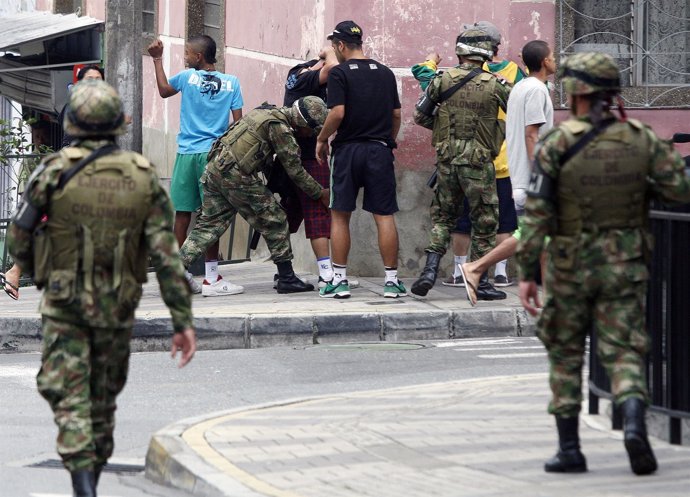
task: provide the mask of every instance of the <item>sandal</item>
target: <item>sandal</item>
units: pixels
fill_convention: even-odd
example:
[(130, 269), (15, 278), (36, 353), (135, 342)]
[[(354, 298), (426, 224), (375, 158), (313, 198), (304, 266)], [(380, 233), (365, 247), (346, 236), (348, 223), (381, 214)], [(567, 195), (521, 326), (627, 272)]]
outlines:
[(476, 289), (467, 279), (461, 264), (458, 264), (459, 270), (460, 270), (460, 274), (465, 285), (467, 299), (473, 308), (476, 304), (477, 300)]
[(7, 280), (4, 273), (0, 273), (0, 284), (2, 285), (3, 289), (7, 294), (11, 298), (14, 300), (18, 300), (19, 296), (19, 288), (13, 284), (8, 281)]

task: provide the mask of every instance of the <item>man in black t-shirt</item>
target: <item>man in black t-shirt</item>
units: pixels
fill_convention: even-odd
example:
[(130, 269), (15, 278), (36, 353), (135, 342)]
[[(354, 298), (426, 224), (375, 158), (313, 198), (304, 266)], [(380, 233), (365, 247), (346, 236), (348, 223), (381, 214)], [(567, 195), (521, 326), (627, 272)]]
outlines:
[(331, 243), (334, 280), (319, 291), (321, 297), (346, 298), (351, 295), (346, 273), (346, 269), (350, 246), (349, 220), (356, 206), (356, 199), (360, 188), (364, 188), (363, 209), (372, 213), (377, 226), (379, 247), (385, 268), (384, 298), (407, 296), (405, 286), (397, 279), (398, 235), (393, 213), (398, 212), (393, 150), (401, 122), (400, 103), (395, 76), (389, 68), (365, 56), (362, 50), (362, 29), (352, 21), (343, 21), (337, 25), (334, 31), (328, 36), (340, 64), (331, 70), (328, 79), (328, 106), (330, 110), (323, 128), (317, 139), (316, 155), (322, 162), (328, 158), (328, 138), (337, 131), (337, 135), (331, 144)]
[[(305, 235), (310, 240), (319, 270), (319, 288), (323, 288), (334, 279), (330, 256), (329, 242), (331, 226), (330, 214), (321, 202), (313, 200), (298, 188), (290, 188), (295, 193), (280, 200), (286, 210), (291, 233), (296, 232), (303, 219), (305, 224)], [(301, 97), (316, 96), (326, 100), (326, 84), (330, 70), (339, 63), (330, 44), (319, 53), (319, 58), (298, 64), (289, 70), (285, 85), (284, 106), (288, 107)], [(316, 161), (316, 136), (296, 137), (301, 153), (302, 164), (306, 171), (324, 188), (330, 188), (330, 172), (327, 164)], [(280, 181), (291, 182), (286, 174)]]

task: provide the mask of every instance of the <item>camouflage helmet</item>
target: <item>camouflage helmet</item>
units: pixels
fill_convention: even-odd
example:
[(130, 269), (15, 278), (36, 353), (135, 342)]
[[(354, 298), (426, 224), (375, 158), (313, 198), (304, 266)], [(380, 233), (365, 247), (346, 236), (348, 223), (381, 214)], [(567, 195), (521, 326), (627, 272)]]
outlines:
[(110, 136), (123, 134), (125, 130), (124, 115), (120, 96), (114, 88), (102, 80), (82, 80), (73, 87), (64, 120), (64, 129), (67, 134), (76, 137)]
[(295, 101), (292, 106), (292, 114), (295, 125), (299, 127), (307, 127), (312, 129), (316, 132), (320, 131), (325, 121), (328, 111), (326, 104), (321, 98), (314, 96), (306, 96)]
[(502, 40), (501, 33), (497, 26), (492, 23), (488, 21), (478, 21), (472, 26), (466, 26), (466, 29), (475, 28), (485, 32), (491, 39), (492, 46), (494, 49), (500, 45)]
[(493, 53), (492, 39), (490, 35), (477, 27), (472, 27), (463, 31), (456, 39), (456, 54), (471, 60), (482, 62), (492, 59)]
[(565, 92), (572, 95), (584, 95), (602, 92), (619, 93), (621, 89), (619, 68), (614, 60), (610, 55), (598, 52), (581, 52), (572, 55), (563, 61), (559, 68), (559, 76), (563, 84)]

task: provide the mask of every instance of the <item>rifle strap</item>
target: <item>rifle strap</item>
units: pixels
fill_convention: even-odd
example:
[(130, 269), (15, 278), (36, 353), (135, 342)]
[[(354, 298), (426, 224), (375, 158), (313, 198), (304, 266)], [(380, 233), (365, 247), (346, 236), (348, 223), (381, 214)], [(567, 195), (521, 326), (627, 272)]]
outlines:
[(559, 159), (559, 164), (561, 167), (571, 159), (600, 134), (608, 128), (612, 124), (618, 120), (615, 118), (611, 118), (601, 122), (586, 133), (568, 149), (565, 152)]
[(62, 190), (69, 181), (87, 165), (101, 157), (109, 154), (120, 148), (115, 144), (110, 144), (101, 147), (93, 151), (86, 157), (82, 159), (61, 175), (56, 188), (56, 191)]
[(476, 76), (484, 71), (480, 68), (475, 68), (457, 83), (444, 91), (440, 95), (440, 101), (437, 103), (439, 104), (450, 98), (452, 95), (469, 82)]

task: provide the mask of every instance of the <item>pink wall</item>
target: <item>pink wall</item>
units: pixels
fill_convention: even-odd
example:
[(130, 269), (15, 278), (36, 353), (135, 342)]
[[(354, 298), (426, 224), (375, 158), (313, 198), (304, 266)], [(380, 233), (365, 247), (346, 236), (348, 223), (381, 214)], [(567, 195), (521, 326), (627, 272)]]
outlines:
[[(637, 119), (651, 127), (659, 137), (666, 140), (670, 140), (674, 133), (683, 132), (690, 133), (690, 124), (688, 123), (689, 111), (678, 109), (666, 109), (662, 110), (644, 109), (626, 109), (627, 117)], [(568, 118), (570, 114), (568, 110), (556, 110), (555, 115), (555, 122), (558, 123)], [(690, 155), (690, 143), (685, 144), (674, 144), (675, 148), (683, 155)], [(618, 115), (618, 111), (613, 112)]]
[(106, 11), (105, 2), (104, 0), (83, 0), (83, 14), (92, 17), (103, 20), (105, 20)]
[(353, 19), (363, 28), (366, 54), (390, 66), (398, 77), (403, 113), (403, 124), (399, 138), (400, 147), (396, 153), (398, 167), (411, 170), (429, 170), (434, 164), (434, 154), (430, 146), (430, 133), (412, 123), (414, 105), (419, 95), (419, 88), (408, 68), (423, 59), (429, 51), (436, 50), (443, 56), (443, 66), (458, 63), (455, 54), (455, 40), (465, 22), (469, 24), (479, 20), (490, 20), (504, 32), (503, 50), (514, 60), (525, 41), (540, 38), (552, 43), (554, 30), (554, 6), (552, 0), (532, 2), (514, 2), (503, 0), (488, 2), (441, 0), (426, 3), (413, 0), (355, 0), (348, 2), (301, 0), (256, 0), (250, 10), (242, 0), (229, 0), (226, 9), (226, 71), (239, 76), (247, 110), (266, 100), (275, 103), (282, 101), (285, 74), (296, 60), (310, 57), (328, 41), (324, 38), (340, 20)]

